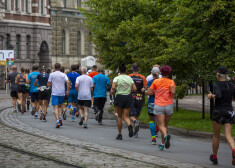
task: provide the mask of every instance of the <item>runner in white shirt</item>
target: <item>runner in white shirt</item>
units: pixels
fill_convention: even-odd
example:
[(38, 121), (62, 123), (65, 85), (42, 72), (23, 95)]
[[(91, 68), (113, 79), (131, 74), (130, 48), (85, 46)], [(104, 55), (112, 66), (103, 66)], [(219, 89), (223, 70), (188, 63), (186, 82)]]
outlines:
[[(78, 99), (79, 111), (81, 116), (81, 120), (79, 123), (79, 125), (81, 125), (83, 124), (84, 128), (87, 128), (88, 112), (88, 108), (91, 107), (91, 92), (93, 92), (93, 83), (92, 78), (85, 74), (87, 73), (87, 67), (82, 67), (81, 72), (82, 70), (82, 75), (78, 77), (77, 78), (75, 83), (75, 87), (78, 92)], [(85, 112), (85, 116), (84, 118), (84, 114)], [(83, 120), (84, 121), (84, 125), (83, 122)]]
[[(151, 81), (152, 79), (153, 81), (153, 75), (151, 73), (150, 75), (146, 77), (147, 82)], [(157, 67), (160, 69), (160, 65), (157, 64), (153, 66), (154, 67), (152, 68)], [(162, 78), (162, 76), (163, 75), (159, 74), (158, 78)]]
[[(55, 66), (55, 72), (51, 73), (48, 80), (48, 84), (47, 84), (49, 87), (52, 86), (52, 104), (54, 108), (54, 112), (56, 120), (57, 120), (56, 127), (56, 128), (60, 128), (58, 127), (62, 126), (62, 106), (64, 98), (64, 96), (69, 94), (70, 83), (68, 79), (67, 75), (61, 72), (60, 71), (61, 65), (58, 63), (56, 63)], [(65, 84), (67, 81), (67, 89), (66, 94), (65, 91)]]

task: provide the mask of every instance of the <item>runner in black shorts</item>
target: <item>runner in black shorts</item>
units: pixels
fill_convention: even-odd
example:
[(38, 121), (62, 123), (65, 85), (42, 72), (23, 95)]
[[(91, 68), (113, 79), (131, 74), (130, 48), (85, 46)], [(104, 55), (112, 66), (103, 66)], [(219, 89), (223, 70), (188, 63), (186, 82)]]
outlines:
[(224, 125), (224, 130), (226, 138), (232, 150), (232, 165), (235, 165), (235, 142), (232, 136), (231, 135), (232, 128), (232, 124), (234, 124), (234, 119), (235, 113), (232, 104), (232, 98), (235, 98), (235, 89), (228, 76), (228, 72), (227, 68), (222, 66), (217, 71), (217, 72), (216, 76), (218, 81), (213, 85), (214, 91), (214, 93), (209, 93), (208, 96), (209, 99), (215, 99), (215, 106), (213, 110), (211, 118), (213, 122), (213, 136), (212, 143), (213, 153), (214, 154), (210, 155), (210, 160), (211, 160), (213, 164), (218, 164), (217, 155), (218, 150), (219, 146), (220, 130), (222, 125)]
[(12, 99), (13, 109), (14, 107), (14, 112), (17, 112), (16, 107), (16, 103), (18, 98), (17, 91), (17, 85), (15, 84), (15, 80), (16, 76), (20, 73), (18, 72), (17, 71), (17, 67), (15, 66), (13, 66), (12, 69), (13, 72), (8, 75), (6, 80), (5, 83), (6, 83), (10, 82), (11, 84), (11, 90), (10, 95)]
[(38, 97), (38, 102), (39, 106), (43, 106), (43, 111), (40, 117), (40, 120), (46, 121), (46, 117), (48, 104), (48, 97), (52, 96), (51, 95), (51, 90), (48, 86), (47, 88), (48, 77), (49, 79), (49, 75), (50, 74), (46, 73), (46, 69), (44, 68), (42, 68), (41, 71), (41, 73), (37, 75), (37, 79), (35, 81), (34, 85), (38, 87), (39, 92)]

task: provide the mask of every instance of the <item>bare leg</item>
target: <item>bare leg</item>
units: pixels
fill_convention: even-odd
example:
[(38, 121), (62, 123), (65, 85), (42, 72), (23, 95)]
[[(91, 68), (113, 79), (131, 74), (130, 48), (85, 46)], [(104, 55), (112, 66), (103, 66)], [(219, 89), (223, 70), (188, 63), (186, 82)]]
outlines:
[(22, 97), (22, 111), (24, 112), (26, 108), (26, 104), (27, 94), (23, 94)]
[(82, 118), (84, 116), (83, 111), (83, 106), (79, 106), (79, 112)]
[(88, 107), (84, 107), (85, 117), (84, 122), (87, 123), (88, 117)]
[(44, 106), (43, 111), (45, 116), (46, 116), (48, 104), (48, 101), (47, 100), (43, 100), (43, 108)]
[(131, 123), (129, 116), (130, 110), (130, 108), (124, 108), (123, 111), (124, 115), (124, 119), (127, 125), (129, 126)]
[(62, 104), (58, 105), (58, 117), (61, 117), (62, 115)]
[(219, 144), (220, 134), (221, 124), (219, 124), (215, 121), (214, 120), (212, 124), (213, 126), (213, 133), (212, 144), (213, 154), (216, 155), (217, 155), (218, 147), (219, 149)]
[(58, 109), (58, 105), (55, 105), (54, 107), (54, 111), (55, 117), (57, 121), (59, 120)]
[(22, 104), (23, 94), (24, 93), (18, 93), (18, 97), (19, 99), (18, 103), (21, 105)]
[(16, 109), (16, 98), (14, 97), (12, 97), (12, 104), (14, 109)]
[(165, 126), (165, 114), (160, 114), (162, 115), (156, 115), (158, 124), (162, 137), (162, 143), (164, 144), (165, 143), (164, 138), (165, 135), (167, 135), (167, 128)]
[(235, 142), (232, 136), (231, 137), (232, 125), (233, 124), (227, 123), (224, 125), (224, 130), (226, 138), (229, 144), (231, 149), (235, 149)]
[(130, 119), (133, 123), (136, 119), (137, 120), (136, 116), (130, 116)]
[(116, 110), (118, 115), (118, 119), (117, 124), (119, 134), (123, 133), (122, 132), (122, 121), (123, 113), (123, 109), (117, 106), (116, 105)]

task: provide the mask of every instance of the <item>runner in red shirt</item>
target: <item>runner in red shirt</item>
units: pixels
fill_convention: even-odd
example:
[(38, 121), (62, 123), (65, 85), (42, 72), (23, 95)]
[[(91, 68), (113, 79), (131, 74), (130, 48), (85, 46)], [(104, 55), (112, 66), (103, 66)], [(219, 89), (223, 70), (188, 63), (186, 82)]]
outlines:
[[(97, 70), (97, 66), (95, 65), (93, 65), (92, 70), (92, 72), (87, 75), (90, 76), (92, 78), (97, 75), (99, 74)], [(93, 108), (94, 100), (94, 95), (95, 94), (91, 93), (91, 97), (92, 105), (91, 107)], [(93, 87), (93, 89), (94, 89), (94, 88)]]

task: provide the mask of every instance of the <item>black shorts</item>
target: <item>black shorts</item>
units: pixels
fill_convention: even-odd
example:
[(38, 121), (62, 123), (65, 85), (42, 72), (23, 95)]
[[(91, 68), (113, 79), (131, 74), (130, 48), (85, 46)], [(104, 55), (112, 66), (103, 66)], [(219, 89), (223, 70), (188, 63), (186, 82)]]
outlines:
[(117, 106), (121, 108), (131, 108), (132, 100), (132, 99), (131, 95), (117, 95), (115, 99), (115, 106)]
[(91, 100), (78, 100), (78, 105), (81, 106), (87, 107), (91, 107)]
[(132, 103), (130, 112), (129, 116), (139, 116), (141, 112), (143, 106), (143, 102), (145, 101), (141, 100), (137, 100), (134, 98), (132, 98)]
[(38, 98), (39, 92), (31, 92), (31, 102), (34, 102), (38, 100)]
[(24, 93), (22, 94), (29, 93), (29, 90), (25, 88), (27, 87), (24, 85), (18, 85), (17, 88), (17, 92), (20, 93)]
[(231, 123), (229, 124), (234, 124), (234, 117), (235, 113), (232, 107), (226, 107), (216, 108), (216, 106), (213, 110), (211, 117), (212, 120), (215, 121), (220, 124)]
[(11, 91), (10, 94), (11, 97), (14, 98), (18, 99), (17, 91)]
[(97, 107), (99, 111), (100, 110), (103, 110), (104, 108), (105, 102), (108, 100), (106, 98), (100, 97), (98, 98), (94, 98), (94, 107)]
[(49, 90), (45, 90), (43, 91), (39, 91), (38, 94), (38, 100), (48, 100), (51, 95), (51, 91)]

